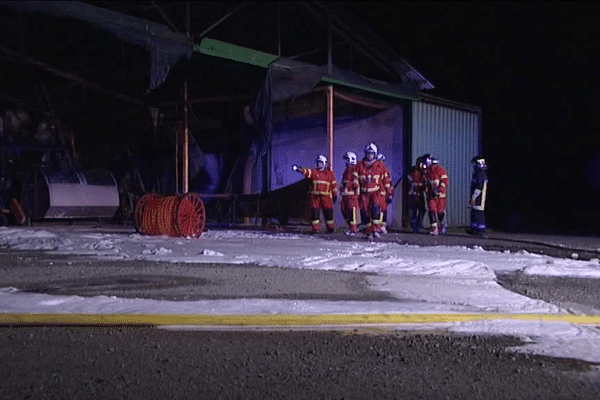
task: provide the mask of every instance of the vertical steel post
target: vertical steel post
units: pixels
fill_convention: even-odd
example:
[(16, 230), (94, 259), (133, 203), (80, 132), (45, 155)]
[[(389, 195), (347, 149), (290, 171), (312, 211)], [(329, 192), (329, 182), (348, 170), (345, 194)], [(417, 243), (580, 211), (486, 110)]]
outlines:
[(182, 173), (182, 193), (184, 194), (189, 191), (189, 132), (188, 93), (188, 89), (187, 78), (184, 78), (184, 122), (183, 143), (183, 147), (182, 156), (183, 160)]
[(334, 163), (333, 161), (334, 153), (334, 93), (333, 86), (327, 86), (327, 125), (328, 147), (328, 158), (331, 170), (333, 171), (333, 167)]
[[(188, 193), (189, 189), (189, 114), (188, 110), (189, 106), (188, 91), (188, 86), (187, 75), (184, 79), (184, 133), (183, 148), (183, 152), (182, 156), (183, 160), (182, 183), (182, 193)], [(191, 5), (190, 1), (186, 1), (185, 6), (186, 35), (190, 40), (191, 34), (191, 14), (190, 7)]]
[(327, 57), (327, 66), (328, 74), (331, 75), (332, 73), (332, 48), (333, 32), (333, 28), (332, 24), (333, 24), (331, 16), (329, 16), (328, 23), (328, 43), (327, 52), (328, 50)]
[(278, 1), (278, 52), (278, 56), (281, 56), (281, 11), (281, 1)]
[[(174, 159), (175, 167), (175, 184), (174, 188), (175, 194), (180, 194), (180, 161), (181, 133), (181, 123), (177, 122), (175, 125), (175, 155)], [(176, 115), (179, 115), (179, 110), (176, 110)]]

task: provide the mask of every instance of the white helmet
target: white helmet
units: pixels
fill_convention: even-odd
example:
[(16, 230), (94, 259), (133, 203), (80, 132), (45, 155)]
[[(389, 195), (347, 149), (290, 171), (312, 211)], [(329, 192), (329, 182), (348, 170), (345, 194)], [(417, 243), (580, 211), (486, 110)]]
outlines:
[(380, 154), (377, 155), (377, 160), (385, 161), (385, 157), (384, 155), (380, 153)]
[(372, 153), (377, 154), (378, 152), (377, 146), (373, 143), (369, 143), (365, 148), (365, 154), (370, 153)]
[(349, 151), (344, 154), (343, 158), (345, 161), (347, 165), (356, 165), (357, 163), (357, 157), (355, 153)]
[(324, 155), (320, 155), (316, 158), (316, 162), (318, 163), (321, 162), (325, 165), (327, 165), (327, 159)]
[(485, 159), (481, 156), (475, 156), (471, 161), (475, 168), (484, 169), (488, 168), (487, 167)]

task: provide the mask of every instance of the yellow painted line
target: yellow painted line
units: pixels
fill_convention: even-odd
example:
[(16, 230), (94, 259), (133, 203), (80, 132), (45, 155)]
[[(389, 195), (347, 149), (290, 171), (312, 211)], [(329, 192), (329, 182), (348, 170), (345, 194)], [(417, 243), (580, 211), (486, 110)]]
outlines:
[(304, 326), (370, 324), (422, 324), (501, 320), (533, 320), (582, 324), (600, 325), (600, 315), (542, 314), (496, 314), (492, 313), (470, 314), (455, 313), (451, 314), (431, 314), (427, 313), (411, 314), (326, 314), (312, 315), (298, 314), (216, 315), (208, 314), (186, 315), (152, 314), (60, 314), (26, 313), (0, 313), (0, 325), (149, 325), (153, 326), (166, 325), (180, 325), (211, 326), (215, 325), (234, 326)]

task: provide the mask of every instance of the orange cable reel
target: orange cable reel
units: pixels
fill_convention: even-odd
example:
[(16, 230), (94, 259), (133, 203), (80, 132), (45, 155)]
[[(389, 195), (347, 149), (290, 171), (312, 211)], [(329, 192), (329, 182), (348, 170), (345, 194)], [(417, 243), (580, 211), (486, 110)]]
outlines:
[(206, 219), (204, 203), (199, 196), (193, 193), (187, 193), (181, 196), (162, 196), (155, 193), (147, 193), (138, 200), (135, 207), (134, 216), (134, 222), (137, 232), (141, 234), (152, 235), (165, 235), (174, 237), (199, 238), (205, 229)]

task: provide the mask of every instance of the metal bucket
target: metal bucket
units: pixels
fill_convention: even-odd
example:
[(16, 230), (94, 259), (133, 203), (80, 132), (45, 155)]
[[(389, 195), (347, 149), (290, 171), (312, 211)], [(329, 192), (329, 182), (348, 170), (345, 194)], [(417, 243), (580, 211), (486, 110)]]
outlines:
[(52, 219), (75, 218), (112, 218), (119, 207), (119, 192), (116, 180), (109, 171), (93, 170), (82, 171), (74, 168), (50, 169), (36, 168), (24, 177), (22, 192), (22, 203), (24, 211), (29, 218), (36, 220), (47, 218)]

